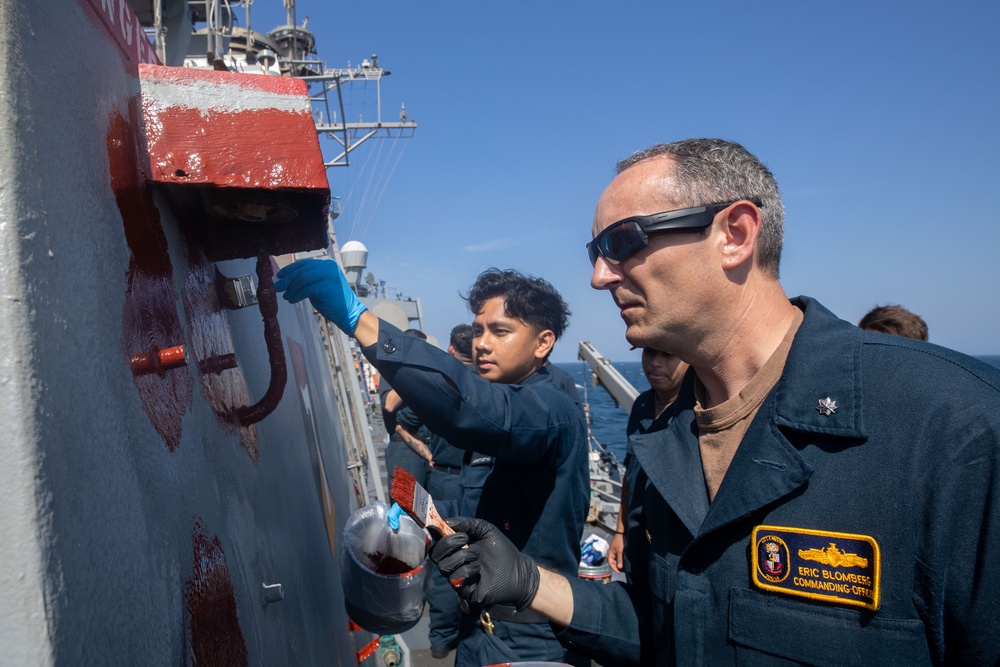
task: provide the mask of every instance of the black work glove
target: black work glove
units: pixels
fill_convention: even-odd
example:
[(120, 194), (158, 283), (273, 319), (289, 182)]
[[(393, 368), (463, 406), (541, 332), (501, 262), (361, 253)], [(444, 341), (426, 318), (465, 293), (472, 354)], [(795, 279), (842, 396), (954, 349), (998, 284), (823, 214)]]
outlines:
[(496, 604), (511, 604), (519, 611), (523, 611), (531, 604), (539, 585), (539, 572), (534, 560), (520, 552), (495, 526), (484, 520), (464, 517), (455, 517), (446, 521), (457, 533), (441, 539), (432, 547), (430, 557), (455, 589), (461, 601), (475, 612)]

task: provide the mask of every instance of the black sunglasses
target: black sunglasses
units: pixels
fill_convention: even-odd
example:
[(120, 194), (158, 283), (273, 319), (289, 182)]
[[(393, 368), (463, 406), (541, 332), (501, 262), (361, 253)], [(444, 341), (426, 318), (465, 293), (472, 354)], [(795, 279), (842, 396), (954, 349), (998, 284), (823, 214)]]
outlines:
[[(599, 256), (613, 264), (621, 263), (646, 247), (649, 235), (665, 232), (702, 230), (709, 226), (718, 212), (736, 203), (735, 201), (662, 212), (646, 216), (633, 216), (616, 222), (603, 229), (587, 246), (591, 262), (593, 266)], [(746, 200), (760, 207), (762, 205), (758, 200)]]

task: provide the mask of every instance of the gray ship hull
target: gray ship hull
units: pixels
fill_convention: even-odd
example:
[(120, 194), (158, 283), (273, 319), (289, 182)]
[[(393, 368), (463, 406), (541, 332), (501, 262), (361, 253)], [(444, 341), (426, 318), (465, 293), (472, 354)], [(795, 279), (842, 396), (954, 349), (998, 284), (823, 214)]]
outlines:
[[(123, 176), (137, 149), (119, 129), (137, 121), (139, 88), (136, 67), (149, 45), (130, 9), (120, 0), (72, 0), (65, 2), (0, 2), (0, 281), (3, 351), (0, 363), (0, 455), (0, 561), (0, 662), (14, 665), (153, 664), (359, 664), (357, 653), (373, 636), (349, 630), (340, 587), (338, 528), (365, 497), (347, 455), (342, 391), (355, 369), (330, 363), (329, 342), (310, 308), (280, 303), (276, 317), (287, 381), (271, 412), (256, 424), (241, 424), (235, 414), (267, 393), (276, 364), (269, 356), (263, 318), (256, 307), (231, 310), (221, 305), (220, 278), (254, 275), (255, 258), (211, 261), (166, 197)], [(164, 352), (184, 345), (186, 359), (167, 359)]]

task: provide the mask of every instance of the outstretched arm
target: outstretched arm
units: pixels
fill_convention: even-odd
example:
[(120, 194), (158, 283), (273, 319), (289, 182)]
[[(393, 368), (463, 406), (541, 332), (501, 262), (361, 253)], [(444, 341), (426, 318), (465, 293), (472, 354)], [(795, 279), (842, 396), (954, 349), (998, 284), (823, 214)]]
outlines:
[(470, 609), (477, 611), (497, 604), (512, 605), (519, 611), (530, 609), (562, 625), (568, 625), (573, 615), (573, 595), (567, 580), (561, 575), (539, 567), (534, 560), (519, 551), (495, 526), (484, 520), (459, 517), (447, 520), (456, 533), (441, 539), (432, 548), (431, 557)]
[(530, 609), (563, 626), (568, 626), (572, 620), (574, 609), (574, 599), (572, 590), (567, 579), (560, 574), (539, 567), (540, 578), (538, 590), (530, 605)]
[(529, 609), (551, 620), (558, 639), (602, 663), (626, 666), (652, 664), (654, 646), (647, 608), (641, 600), (641, 593), (616, 583), (600, 586), (580, 580), (574, 582), (559, 574), (540, 567), (529, 557), (519, 552), (500, 530), (483, 520), (458, 517), (447, 521), (457, 532), (438, 541), (431, 550), (431, 558), (455, 589), (465, 610), (478, 613), (495, 605), (510, 605), (520, 612)]
[[(307, 299), (320, 314), (357, 340), (368, 359), (382, 372), (383, 376), (432, 431), (452, 442), (475, 441), (475, 451), (517, 461), (534, 463), (550, 455), (566, 429), (576, 428), (569, 411), (552, 411), (540, 391), (518, 392), (506, 385), (491, 383), (451, 355), (413, 337), (401, 340), (378, 342), (399, 333), (390, 325), (384, 324), (359, 301), (337, 263), (331, 260), (305, 259), (294, 262), (279, 271), (275, 287), (290, 304)], [(510, 436), (515, 426), (522, 431), (532, 430), (544, 436), (527, 442)], [(423, 363), (411, 363), (416, 358)]]

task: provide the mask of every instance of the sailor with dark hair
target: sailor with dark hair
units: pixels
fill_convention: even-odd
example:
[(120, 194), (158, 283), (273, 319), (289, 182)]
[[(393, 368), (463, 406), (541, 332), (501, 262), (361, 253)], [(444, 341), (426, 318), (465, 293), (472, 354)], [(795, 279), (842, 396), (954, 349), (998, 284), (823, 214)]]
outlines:
[(865, 330), (900, 336), (924, 341), (928, 341), (928, 328), (926, 322), (918, 315), (899, 305), (887, 305), (874, 307), (863, 316), (857, 325)]
[[(473, 370), (447, 353), (404, 333), (367, 311), (350, 288), (339, 266), (330, 260), (305, 259), (281, 269), (275, 287), (292, 304), (308, 297), (316, 310), (358, 341), (364, 354), (431, 430), (459, 447), (496, 458), (482, 486), (476, 515), (495, 524), (509, 542), (536, 561), (567, 577), (576, 577), (580, 555), (579, 543), (589, 504), (588, 447), (584, 417), (572, 399), (553, 382), (544, 367), (555, 343), (567, 326), (569, 311), (560, 295), (547, 281), (493, 268), (481, 274), (467, 296), (473, 315)], [(507, 605), (486, 605), (464, 616), (455, 664), (461, 667), (520, 661), (562, 661), (577, 665), (590, 664), (561, 645), (548, 621), (537, 613)]]
[(448, 352), (464, 363), (472, 365), (472, 346), (473, 334), (471, 324), (462, 323), (453, 327), (449, 336), (449, 345)]

